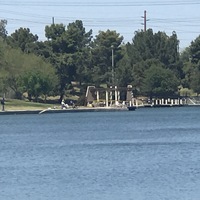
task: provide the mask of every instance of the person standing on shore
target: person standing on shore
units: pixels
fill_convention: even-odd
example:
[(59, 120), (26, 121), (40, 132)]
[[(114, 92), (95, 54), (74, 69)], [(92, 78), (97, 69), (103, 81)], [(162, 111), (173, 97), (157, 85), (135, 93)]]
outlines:
[(2, 109), (3, 112), (5, 109), (5, 101), (4, 96), (1, 101)]

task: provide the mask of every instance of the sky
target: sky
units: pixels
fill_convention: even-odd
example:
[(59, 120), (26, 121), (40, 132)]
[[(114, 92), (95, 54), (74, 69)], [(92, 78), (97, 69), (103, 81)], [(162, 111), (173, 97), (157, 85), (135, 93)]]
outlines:
[(147, 29), (151, 28), (154, 32), (163, 31), (169, 36), (175, 31), (180, 42), (179, 48), (181, 52), (192, 43), (190, 42), (194, 40), (200, 35), (200, 0), (4, 0), (0, 2), (0, 20), (7, 19), (7, 24), (6, 28), (9, 35), (21, 27), (26, 28), (30, 28), (31, 33), (39, 35), (39, 40), (46, 40), (45, 35), (45, 26), (52, 24), (54, 17), (54, 23), (67, 25), (77, 20), (82, 20), (86, 31), (93, 30), (93, 38), (97, 35), (99, 31), (114, 30), (122, 36), (124, 37), (124, 43), (131, 42), (136, 31), (144, 29), (144, 12), (146, 9), (146, 20)]

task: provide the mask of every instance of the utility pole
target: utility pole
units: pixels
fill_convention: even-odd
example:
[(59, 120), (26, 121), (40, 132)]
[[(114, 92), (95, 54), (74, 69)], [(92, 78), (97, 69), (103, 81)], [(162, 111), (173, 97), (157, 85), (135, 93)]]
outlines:
[(146, 9), (144, 12), (144, 16), (141, 18), (144, 18), (144, 24), (143, 22), (144, 28), (144, 32), (146, 32), (146, 25), (147, 21), (146, 14)]

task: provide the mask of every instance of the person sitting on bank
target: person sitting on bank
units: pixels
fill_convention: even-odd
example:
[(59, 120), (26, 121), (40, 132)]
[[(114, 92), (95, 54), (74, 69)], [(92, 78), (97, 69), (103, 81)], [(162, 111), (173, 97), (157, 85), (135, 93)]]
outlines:
[(69, 106), (68, 104), (65, 104), (64, 100), (62, 100), (61, 105), (61, 109), (65, 109), (70, 107)]
[(74, 108), (76, 107), (74, 102), (71, 100), (70, 103), (71, 107)]

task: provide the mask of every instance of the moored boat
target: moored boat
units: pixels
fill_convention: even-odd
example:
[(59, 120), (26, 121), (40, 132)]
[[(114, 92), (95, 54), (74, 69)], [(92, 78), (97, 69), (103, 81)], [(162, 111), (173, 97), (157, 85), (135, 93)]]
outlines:
[(136, 106), (129, 106), (127, 107), (129, 111), (134, 111), (136, 108)]

